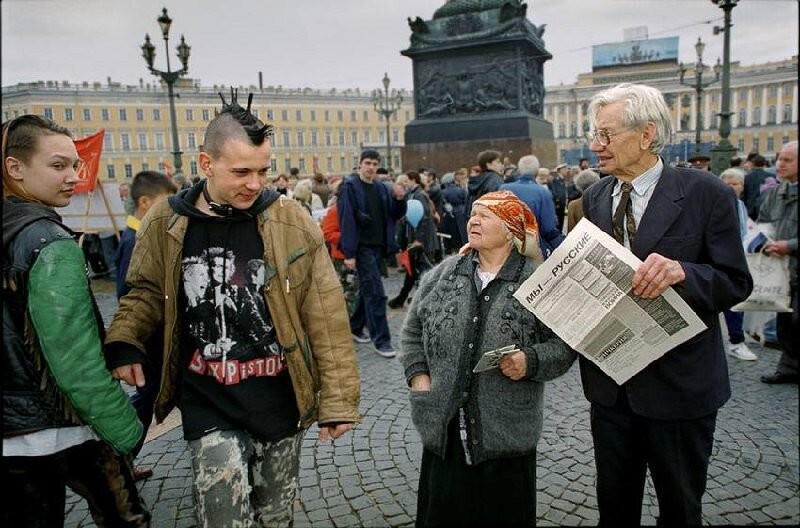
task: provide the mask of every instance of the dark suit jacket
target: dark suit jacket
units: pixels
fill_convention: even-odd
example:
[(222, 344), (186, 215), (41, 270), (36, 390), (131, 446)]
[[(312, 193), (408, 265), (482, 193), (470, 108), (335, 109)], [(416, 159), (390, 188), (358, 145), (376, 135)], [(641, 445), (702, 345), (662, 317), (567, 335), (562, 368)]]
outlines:
[[(653, 252), (681, 262), (686, 276), (685, 282), (673, 287), (706, 324), (707, 329), (659, 358), (622, 386), (626, 390), (631, 409), (639, 415), (659, 419), (690, 419), (707, 415), (721, 407), (730, 396), (730, 385), (719, 319), (720, 312), (747, 298), (752, 288), (752, 280), (748, 271), (740, 236), (735, 196), (719, 179), (709, 173), (691, 169), (668, 167), (664, 169), (637, 229), (633, 253), (643, 261)], [(583, 215), (605, 232), (612, 235), (612, 192), (617, 178), (604, 178), (583, 193)], [(585, 396), (593, 403), (612, 406), (616, 400), (620, 387), (591, 362), (581, 357), (581, 374)]]

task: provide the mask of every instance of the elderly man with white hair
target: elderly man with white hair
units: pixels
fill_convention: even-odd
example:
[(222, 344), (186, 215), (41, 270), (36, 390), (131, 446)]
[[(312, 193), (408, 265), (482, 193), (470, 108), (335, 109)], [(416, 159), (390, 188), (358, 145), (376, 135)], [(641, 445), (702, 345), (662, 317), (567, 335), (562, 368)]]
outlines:
[(702, 504), (718, 411), (732, 395), (718, 314), (747, 298), (753, 287), (740, 236), (735, 196), (722, 181), (707, 171), (670, 167), (659, 155), (672, 134), (672, 116), (661, 92), (647, 85), (621, 84), (593, 96), (588, 112), (593, 128), (590, 150), (598, 156), (600, 172), (610, 175), (589, 187), (583, 194), (584, 216), (643, 261), (632, 275), (630, 284), (619, 283), (632, 307), (656, 304), (667, 288), (673, 287), (705, 324), (706, 329), (663, 355), (620, 386), (588, 359), (581, 357), (581, 374), (584, 392), (591, 405), (591, 424), (597, 473), (597, 496), (600, 526), (640, 526), (643, 492), (649, 468), (659, 504), (659, 526), (699, 526), (702, 522)]
[(539, 170), (539, 159), (534, 155), (527, 155), (520, 158), (517, 167), (519, 178), (515, 182), (502, 184), (499, 190), (508, 190), (513, 193), (531, 209), (538, 223), (540, 235), (539, 241), (542, 253), (546, 258), (565, 238), (563, 234), (559, 229), (552, 195), (548, 188), (538, 184), (536, 180), (536, 176)]

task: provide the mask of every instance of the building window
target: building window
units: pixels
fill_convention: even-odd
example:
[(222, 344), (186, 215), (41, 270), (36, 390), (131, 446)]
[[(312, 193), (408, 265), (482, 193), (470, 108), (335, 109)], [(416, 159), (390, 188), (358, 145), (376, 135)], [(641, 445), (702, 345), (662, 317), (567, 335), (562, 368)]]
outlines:
[(192, 148), (193, 149), (197, 147), (196, 134), (195, 132), (188, 132), (187, 137), (188, 144), (188, 148)]
[(401, 163), (400, 162), (400, 157), (395, 155), (394, 157), (393, 155), (394, 163), (394, 167), (395, 169), (399, 167), (400, 167)]
[(578, 127), (576, 122), (572, 122), (570, 125), (570, 137), (574, 138), (578, 136)]
[(745, 102), (747, 99), (747, 91), (746, 89), (743, 89), (739, 90), (739, 97), (740, 101)]
[(357, 121), (357, 113), (355, 110), (351, 110), (351, 115), (350, 120), (354, 122)]
[(121, 147), (123, 151), (130, 151), (130, 137), (128, 133), (122, 133), (120, 137), (121, 137)]
[(267, 111), (267, 119), (271, 121), (274, 120), (274, 114), (273, 110), (269, 109)]
[(792, 105), (790, 104), (784, 104), (783, 107), (782, 123), (789, 123), (791, 122), (792, 110)]
[(186, 109), (185, 112), (185, 120), (188, 121), (192, 121), (193, 119), (193, 110), (191, 109)]
[(754, 137), (752, 141), (752, 147), (751, 151), (753, 151), (758, 152), (759, 150), (760, 142), (758, 137)]
[(392, 134), (392, 140), (395, 144), (399, 143), (399, 132), (397, 129), (393, 129)]
[(342, 110), (338, 110), (337, 113), (337, 120), (340, 121), (340, 122), (344, 120), (343, 113), (343, 111)]
[(759, 86), (754, 89), (754, 100), (760, 100), (762, 97), (763, 92), (763, 88)]
[(299, 160), (298, 165), (299, 170), (301, 174), (306, 172), (305, 160), (302, 156)]
[(108, 164), (107, 167), (107, 178), (112, 180), (116, 178), (115, 170), (115, 166), (112, 164)]
[(743, 108), (739, 110), (738, 117), (738, 121), (737, 126), (742, 127), (747, 126), (746, 115), (746, 109)]
[(766, 149), (769, 153), (770, 152), (774, 151), (775, 147), (775, 143), (774, 138), (773, 136), (769, 136), (767, 139), (767, 145)]
[(340, 156), (340, 170), (344, 172), (347, 168), (346, 160), (345, 156)]
[(43, 115), (44, 113), (44, 117), (50, 120), (54, 120), (53, 115), (53, 109), (49, 107), (45, 108), (44, 107)]
[(363, 121), (367, 122), (369, 119), (369, 112), (368, 110), (364, 110), (363, 113)]
[(291, 168), (291, 159), (287, 157), (284, 161), (284, 172), (289, 173)]
[(273, 157), (270, 161), (270, 172), (274, 173), (277, 172), (277, 159)]
[(782, 138), (782, 145), (784, 145), (788, 143), (790, 139), (788, 135), (784, 135)]
[(194, 176), (198, 175), (198, 166), (197, 161), (193, 160), (191, 161), (190, 162), (190, 174)]
[(120, 109), (119, 110), (119, 120), (122, 121), (127, 121), (127, 109), (123, 108), (122, 108)]
[(566, 127), (564, 123), (560, 123), (558, 126), (558, 133), (560, 138), (564, 138), (566, 135)]
[(752, 126), (759, 126), (761, 123), (761, 107), (757, 106), (753, 108), (752, 122)]
[(297, 146), (300, 147), (304, 147), (304, 136), (303, 131), (297, 131), (296, 136), (297, 142)]
[(103, 150), (108, 152), (113, 151), (113, 138), (111, 134), (107, 133), (104, 134), (104, 139)]
[(351, 145), (354, 146), (358, 146), (359, 142), (358, 141), (358, 132), (356, 131), (351, 131)]
[(283, 131), (282, 134), (283, 142), (283, 146), (285, 147), (289, 147), (290, 145), (290, 135), (289, 131)]
[(286, 110), (281, 110), (281, 120), (283, 121), (287, 121), (288, 119), (288, 111)]
[(778, 93), (778, 87), (777, 83), (769, 86), (768, 93), (771, 98), (777, 97)]
[(138, 137), (139, 147), (140, 150), (145, 151), (147, 150), (147, 134), (145, 133), (138, 133)]
[(744, 138), (739, 138), (738, 141), (737, 146), (737, 150), (741, 152), (745, 151), (744, 150)]
[(771, 105), (768, 107), (768, 111), (767, 124), (776, 124), (777, 122), (777, 109), (775, 105)]
[(301, 109), (297, 109), (296, 111), (296, 115), (295, 120), (298, 121), (302, 121), (302, 111)]
[(327, 130), (325, 132), (325, 146), (331, 146), (332, 144), (332, 135), (331, 131)]
[(164, 135), (163, 132), (156, 132), (155, 134), (156, 150), (160, 151), (165, 149)]
[(566, 111), (566, 105), (562, 104), (558, 105), (558, 111), (559, 115), (565, 115)]
[(150, 167), (148, 162), (143, 162), (141, 168), (142, 171), (149, 171)]
[(363, 133), (364, 143), (368, 143), (371, 142), (371, 135), (370, 130), (365, 130)]
[(65, 121), (72, 121), (73, 119), (73, 109), (69, 108), (65, 108), (64, 111), (64, 117)]
[(409, 121), (410, 119), (410, 113), (407, 109), (404, 114), (405, 116), (405, 121)]
[(160, 109), (153, 109), (153, 120), (156, 121), (160, 121), (161, 119), (161, 114)]
[(330, 114), (328, 109), (324, 110), (324, 119), (325, 121), (329, 121), (330, 119)]
[(379, 143), (384, 144), (386, 141), (386, 136), (385, 131), (381, 130), (380, 130), (378, 139)]
[(786, 96), (791, 96), (793, 92), (793, 88), (794, 84), (788, 83), (783, 85), (783, 94)]
[(137, 121), (143, 121), (144, 119), (144, 110), (140, 108), (137, 108), (135, 111)]
[(133, 177), (133, 173), (132, 164), (128, 163), (126, 163), (125, 165), (124, 163), (124, 168), (125, 178), (130, 179)]
[(311, 131), (311, 146), (317, 146), (318, 140), (318, 135), (317, 131)]
[(90, 121), (91, 119), (91, 110), (87, 108), (83, 109), (83, 119), (86, 121)]
[(316, 111), (314, 110), (310, 110), (310, 120), (312, 121), (316, 121)]
[(207, 109), (202, 109), (202, 113), (201, 113), (203, 122), (204, 121), (210, 121), (210, 111)]
[(328, 172), (333, 171), (333, 158), (332, 156), (328, 156), (326, 162), (326, 169)]

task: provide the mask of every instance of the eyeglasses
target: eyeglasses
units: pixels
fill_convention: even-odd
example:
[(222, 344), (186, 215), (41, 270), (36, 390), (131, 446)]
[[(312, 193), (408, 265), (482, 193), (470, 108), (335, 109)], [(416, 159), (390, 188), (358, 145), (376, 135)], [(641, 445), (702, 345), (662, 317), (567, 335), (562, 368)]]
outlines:
[(610, 144), (611, 138), (620, 134), (625, 131), (630, 130), (631, 127), (624, 127), (618, 131), (611, 133), (605, 129), (596, 130), (593, 132), (586, 132), (586, 139), (589, 144), (596, 140), (600, 145), (605, 147)]

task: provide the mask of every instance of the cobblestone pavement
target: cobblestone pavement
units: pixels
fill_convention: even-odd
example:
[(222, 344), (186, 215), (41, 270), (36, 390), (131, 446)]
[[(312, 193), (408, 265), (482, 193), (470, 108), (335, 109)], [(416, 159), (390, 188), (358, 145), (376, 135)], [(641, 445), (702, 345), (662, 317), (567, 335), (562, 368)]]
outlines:
[[(362, 384), (362, 411), (365, 422), (334, 444), (317, 445), (317, 428), (312, 428), (304, 439), (295, 522), (296, 527), (357, 527), (408, 526), (414, 523), (421, 444), (409, 417), (407, 390), (398, 360), (379, 357), (368, 345), (358, 345)], [(720, 410), (704, 505), (704, 522), (709, 525), (800, 525), (798, 446), (798, 385), (769, 386), (757, 381), (760, 375), (773, 372), (779, 352), (752, 344), (760, 360), (753, 362), (730, 360), (729, 365), (733, 391), (732, 399)], [(588, 405), (581, 392), (577, 363), (567, 374), (546, 385), (545, 421), (538, 451), (538, 517), (540, 526), (591, 525), (598, 523), (594, 487), (595, 473), (588, 416)], [(179, 426), (145, 444), (136, 464), (154, 468), (154, 476), (138, 485), (153, 513), (153, 528), (194, 527), (190, 461)], [(65, 525), (70, 528), (94, 526), (82, 498), (69, 495)], [(654, 491), (648, 480), (642, 524), (653, 525), (659, 512)], [(393, 336), (398, 336), (405, 310), (389, 310), (389, 321)], [(100, 293), (98, 299), (105, 317), (112, 315), (116, 303), (112, 295)], [(390, 296), (400, 288), (400, 275), (391, 270), (386, 285)]]

